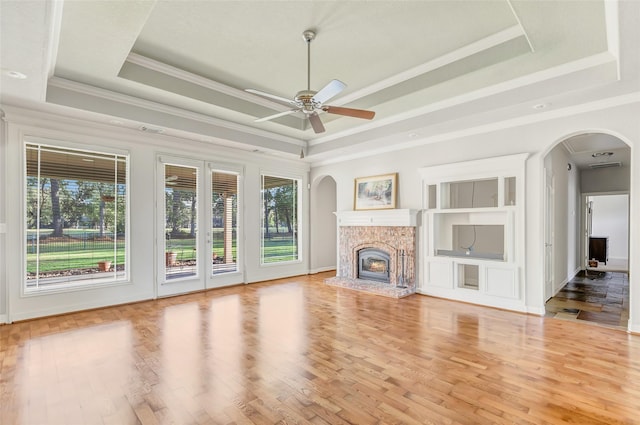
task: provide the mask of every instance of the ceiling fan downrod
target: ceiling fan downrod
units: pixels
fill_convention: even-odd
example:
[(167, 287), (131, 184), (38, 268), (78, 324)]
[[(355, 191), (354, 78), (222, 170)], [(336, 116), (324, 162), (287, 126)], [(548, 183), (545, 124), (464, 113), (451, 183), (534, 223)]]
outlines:
[(310, 49), (311, 41), (315, 39), (316, 33), (311, 30), (307, 30), (303, 32), (303, 37), (307, 44), (307, 91), (310, 91)]

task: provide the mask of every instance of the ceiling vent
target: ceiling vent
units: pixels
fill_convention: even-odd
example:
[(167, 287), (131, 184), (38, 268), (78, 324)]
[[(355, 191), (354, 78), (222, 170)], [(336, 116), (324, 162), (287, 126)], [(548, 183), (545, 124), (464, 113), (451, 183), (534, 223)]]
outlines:
[(604, 162), (600, 163), (596, 163), (588, 164), (589, 167), (593, 169), (604, 168), (617, 167), (621, 167), (623, 163), (619, 162)]
[(141, 131), (149, 133), (159, 134), (164, 132), (164, 130), (163, 128), (155, 127), (151, 127), (143, 125), (138, 129)]

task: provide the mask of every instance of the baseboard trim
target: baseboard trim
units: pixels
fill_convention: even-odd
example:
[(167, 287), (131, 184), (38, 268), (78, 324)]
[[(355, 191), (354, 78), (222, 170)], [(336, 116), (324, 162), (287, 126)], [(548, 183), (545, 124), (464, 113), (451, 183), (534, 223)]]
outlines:
[(640, 335), (640, 323), (631, 323), (629, 320), (628, 328), (628, 332), (633, 334)]
[(0, 324), (8, 324), (8, 318), (6, 314), (0, 314)]
[(335, 266), (327, 266), (329, 267), (324, 267), (312, 269), (309, 270), (309, 274), (315, 274), (323, 272), (333, 271), (337, 270)]
[(526, 309), (526, 313), (534, 315), (543, 316), (545, 315), (546, 311), (544, 307), (539, 307), (527, 306)]

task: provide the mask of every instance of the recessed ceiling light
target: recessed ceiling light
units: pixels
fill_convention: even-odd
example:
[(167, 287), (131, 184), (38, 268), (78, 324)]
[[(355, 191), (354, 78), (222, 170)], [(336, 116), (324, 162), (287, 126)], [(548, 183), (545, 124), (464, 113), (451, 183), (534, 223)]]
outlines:
[(552, 104), (549, 103), (541, 103), (533, 106), (533, 108), (539, 110), (547, 108)]
[(109, 119), (109, 123), (117, 125), (119, 125), (123, 124), (123, 121), (115, 119), (111, 119), (110, 121)]
[(16, 79), (25, 79), (27, 78), (26, 74), (22, 73), (18, 71), (10, 70), (6, 70), (5, 73), (6, 76)]

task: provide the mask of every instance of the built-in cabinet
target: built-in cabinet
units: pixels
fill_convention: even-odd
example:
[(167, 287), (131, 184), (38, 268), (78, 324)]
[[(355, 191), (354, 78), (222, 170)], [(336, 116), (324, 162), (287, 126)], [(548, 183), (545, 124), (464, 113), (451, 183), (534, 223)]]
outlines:
[(608, 249), (609, 241), (608, 243), (608, 237), (589, 236), (589, 259), (598, 261), (606, 264), (608, 260)]
[(528, 153), (494, 158), (421, 168), (423, 192), (423, 233), (421, 250), (424, 267), (417, 292), (485, 305), (524, 311), (523, 286), (522, 280), (524, 264), (524, 193), (525, 163)]

